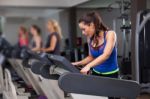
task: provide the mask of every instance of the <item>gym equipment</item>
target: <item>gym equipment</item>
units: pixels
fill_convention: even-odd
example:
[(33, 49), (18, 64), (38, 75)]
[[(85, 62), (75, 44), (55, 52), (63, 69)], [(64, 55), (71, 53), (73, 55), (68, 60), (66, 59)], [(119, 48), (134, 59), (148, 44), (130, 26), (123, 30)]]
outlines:
[(150, 43), (149, 44), (150, 40), (149, 38), (150, 34), (149, 36), (150, 28), (149, 30), (150, 22), (150, 10), (145, 10), (143, 11), (142, 11), (137, 14), (137, 18), (136, 22), (137, 22), (136, 26), (135, 41), (135, 70), (136, 80), (141, 83), (145, 83), (150, 82), (150, 77), (148, 76), (150, 73), (150, 63), (149, 59), (150, 55), (149, 50), (150, 52), (150, 45), (149, 47)]
[(1, 94), (4, 89), (4, 80), (3, 71), (2, 64), (4, 60), (3, 61), (4, 58), (2, 57), (4, 57), (1, 53), (0, 56), (0, 92)]
[[(52, 78), (53, 79), (58, 78), (58, 77), (51, 76), (50, 73), (50, 69), (49, 71), (50, 67), (49, 65), (44, 65), (40, 68), (40, 72), (41, 76), (47, 79), (48, 79)], [(55, 77), (53, 78), (51, 77)]]
[[(114, 20), (113, 18), (113, 29), (116, 33), (117, 31), (117, 37), (118, 37), (117, 41), (118, 41), (116, 45), (117, 45), (118, 49), (118, 61), (120, 69), (120, 77), (123, 79), (128, 79), (132, 77), (131, 74), (132, 69), (131, 68), (131, 33), (132, 35), (131, 30), (131, 24), (130, 15), (131, 1), (127, 0), (129, 1), (123, 0), (119, 0), (121, 1), (115, 1), (108, 6), (108, 9), (112, 9), (113, 5), (116, 4), (117, 4), (117, 5), (120, 10), (120, 16), (115, 18)], [(118, 26), (121, 26), (119, 30), (119, 28), (117, 29)]]
[(6, 57), (11, 57), (12, 50), (13, 48), (8, 41), (4, 38), (0, 36), (0, 53), (1, 53)]
[(4, 50), (3, 47), (3, 43), (4, 45), (2, 38), (0, 36), (0, 93), (2, 93), (4, 89), (4, 82), (3, 69), (3, 65), (6, 59), (6, 57), (4, 55), (4, 51), (5, 49), (6, 50), (6, 46)]
[(24, 93), (20, 94), (17, 95), (17, 92), (15, 87), (12, 81), (11, 76), (11, 75), (8, 69), (5, 69), (5, 87), (3, 93), (3, 99), (29, 99), (27, 98), (31, 95), (28, 93), (29, 94)]
[[(33, 73), (32, 72), (30, 69), (31, 68), (24, 68), (26, 67), (22, 65), (22, 60), (17, 57), (15, 59), (14, 55), (13, 58), (9, 58), (8, 60), (9, 62), (20, 77), (24, 80), (27, 85), (28, 86), (32, 86), (36, 93), (37, 93), (35, 97), (38, 95), (40, 95), (44, 96), (44, 95), (49, 99), (53, 98), (54, 99), (64, 99), (64, 95), (62, 90), (60, 90), (59, 86), (58, 88), (57, 82), (52, 80), (53, 81), (51, 81), (47, 79), (42, 78), (44, 77), (40, 77), (40, 76)], [(21, 92), (25, 90), (26, 89), (21, 88), (20, 90), (20, 88), (15, 90), (16, 85), (14, 87), (14, 85), (11, 80), (8, 80), (12, 82), (8, 82), (8, 84), (7, 84), (10, 89), (6, 90), (2, 89), (3, 94), (4, 98), (5, 99), (18, 99), (15, 97), (19, 97), (15, 95), (17, 94), (15, 93), (19, 94), (23, 95), (22, 94)], [(3, 63), (3, 59), (4, 58), (0, 57), (2, 60), (0, 62)], [(46, 61), (44, 60), (42, 61), (43, 58), (41, 59), (42, 55), (40, 58), (42, 62)], [(24, 94), (28, 95), (29, 93), (22, 93)], [(28, 57), (24, 57), (25, 61), (27, 58)], [(32, 66), (32, 64), (30, 65), (29, 63), (29, 66)], [(0, 72), (0, 74), (2, 73), (3, 75), (3, 72)], [(0, 77), (3, 79), (3, 76)], [(19, 86), (18, 83), (17, 86)], [(3, 51), (2, 48), (1, 50)], [(48, 90), (51, 89), (53, 90)], [(16, 82), (14, 83), (16, 84)], [(50, 83), (50, 87), (49, 85)], [(3, 82), (2, 83), (3, 85)], [(51, 87), (52, 86), (54, 87)], [(11, 96), (12, 95), (14, 96)]]
[(125, 80), (120, 80), (111, 78), (101, 77), (89, 75), (84, 75), (80, 74), (78, 69), (73, 66), (72, 65), (67, 59), (61, 56), (55, 55), (53, 55), (49, 54), (48, 57), (55, 65), (60, 66), (68, 70), (73, 73), (67, 73), (61, 76), (60, 76), (59, 80), (59, 84), (60, 88), (61, 88), (66, 92), (73, 93), (84, 94), (97, 95), (119, 97), (125, 97), (131, 99), (135, 99), (135, 98), (140, 92), (140, 86), (137, 82)]
[(43, 65), (43, 63), (38, 61), (34, 61), (36, 62), (32, 62), (31, 65), (31, 71), (36, 74), (39, 74), (40, 76), (40, 69)]
[[(27, 65), (29, 66), (25, 66), (26, 69), (30, 71), (29, 73), (28, 71), (28, 76), (30, 73), (30, 78), (32, 78), (31, 83), (34, 88), (38, 90), (40, 95), (44, 95), (49, 99), (64, 99), (64, 94), (62, 90), (58, 87), (58, 83), (57, 82), (59, 75), (54, 74), (50, 75), (50, 73), (47, 77), (51, 79), (46, 79), (40, 76), (39, 74), (40, 74), (39, 70), (41, 70), (41, 67), (46, 66), (47, 66), (47, 71), (48, 71), (47, 75), (49, 72), (49, 68), (50, 68), (52, 63), (48, 60), (47, 61), (47, 57), (46, 54), (37, 54), (33, 52), (28, 49), (25, 49), (22, 54), (23, 55), (21, 55), (25, 64), (22, 65), (28, 64)], [(32, 73), (33, 71), (34, 73), (34, 74)]]
[(63, 68), (69, 71), (70, 72), (76, 73), (80, 73), (78, 69), (74, 66), (64, 57), (58, 55), (48, 54), (48, 60), (49, 58), (51, 62), (52, 60), (52, 63), (56, 66)]
[[(56, 55), (48, 54), (48, 58), (56, 67), (55, 69), (54, 67), (54, 71), (59, 71), (57, 67), (58, 67), (65, 69), (69, 72), (71, 72), (74, 74), (69, 74), (69, 76), (65, 77), (66, 76), (62, 76), (59, 78), (60, 80), (59, 84), (62, 89), (66, 92), (70, 92), (83, 94), (98, 95), (107, 96), (122, 97), (126, 97), (130, 99), (132, 99), (136, 97), (139, 93), (140, 91), (140, 87), (137, 83), (132, 81), (120, 80), (109, 78), (99, 77), (87, 75), (89, 76), (87, 76), (80, 74), (78, 69), (74, 66), (65, 58), (61, 56)], [(109, 92), (112, 87), (112, 91), (111, 93), (107, 95), (107, 91), (109, 90)], [(104, 86), (106, 87), (106, 86), (111, 88), (104, 88)], [(86, 86), (88, 88), (84, 90), (83, 90)], [(90, 80), (90, 87), (89, 84), (86, 82), (89, 82)], [(74, 86), (73, 89), (70, 85)], [(103, 91), (99, 91), (102, 89), (103, 89)], [(65, 88), (63, 87), (61, 86), (65, 86)], [(83, 85), (83, 89), (81, 88)], [(124, 84), (124, 86), (121, 85)], [(81, 80), (81, 84), (80, 82)], [(69, 81), (69, 85), (68, 83)], [(67, 86), (68, 84), (68, 88)], [(132, 94), (131, 92), (132, 90)], [(134, 91), (134, 95), (133, 93)], [(99, 85), (100, 84), (102, 85)], [(101, 87), (98, 87), (99, 86)], [(93, 87), (95, 88), (92, 88)], [(129, 88), (130, 87), (132, 88)], [(128, 91), (129, 90), (131, 91)], [(97, 93), (98, 92), (100, 93)]]
[[(45, 53), (40, 53), (38, 54), (34, 52), (27, 48), (23, 48), (25, 49), (22, 49), (21, 54), (21, 59), (22, 57), (23, 61), (28, 62), (30, 58), (31, 59), (34, 59), (42, 61), (44, 63), (48, 64), (52, 64), (51, 61), (50, 62), (47, 58), (47, 54)], [(30, 66), (29, 65), (29, 67), (30, 67)]]
[[(90, 95), (102, 96), (117, 97), (121, 97), (129, 99), (134, 99), (139, 95), (140, 91), (140, 86), (137, 82), (124, 80), (115, 79), (106, 77), (101, 77), (89, 75), (84, 75), (76, 73), (67, 73), (61, 76), (60, 76), (59, 80), (58, 80), (60, 88), (66, 92), (69, 93), (87, 94)], [(69, 81), (69, 85), (68, 83)]]
[(28, 78), (29, 82), (32, 86), (34, 90), (35, 90), (38, 95), (44, 95), (49, 99), (64, 99), (64, 95), (62, 90), (59, 88), (56, 80), (52, 80), (46, 79), (42, 77), (39, 75), (33, 73), (30, 68), (25, 68), (24, 67), (22, 64), (22, 61), (20, 60), (16, 60), (15, 64), (16, 62), (18, 65), (18, 67), (21, 67), (25, 69), (24, 70), (25, 76)]
[(31, 85), (30, 84), (28, 77), (26, 73), (26, 69), (25, 71), (24, 67), (20, 66), (18, 62), (19, 60), (20, 59), (11, 58), (7, 60), (9, 61), (9, 62), (18, 75), (24, 80), (27, 85)]
[(29, 49), (26, 48), (22, 51), (21, 56), (23, 59), (23, 63), (22, 61), (23, 66), (28, 67), (26, 68), (31, 68), (31, 71), (36, 74), (43, 76), (44, 78), (51, 79), (55, 80), (58, 79), (59, 75), (55, 74), (51, 74), (50, 76), (50, 70), (52, 63), (47, 57), (48, 57), (46, 53), (42, 53), (38, 54), (33, 52)]

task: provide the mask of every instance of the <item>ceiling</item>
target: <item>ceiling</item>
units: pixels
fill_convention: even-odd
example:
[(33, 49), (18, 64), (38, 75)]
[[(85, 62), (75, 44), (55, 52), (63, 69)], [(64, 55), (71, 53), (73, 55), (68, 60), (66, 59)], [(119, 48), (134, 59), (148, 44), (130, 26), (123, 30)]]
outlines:
[[(128, 1), (129, 2), (132, 0), (92, 0), (88, 2), (86, 2), (77, 6), (79, 8), (106, 8), (110, 5), (114, 8), (118, 8), (118, 5), (119, 1), (121, 4), (122, 1), (127, 2)], [(118, 3), (117, 3), (117, 2), (118, 2)]]
[(75, 6), (79, 4), (81, 4), (90, 0), (0, 0), (0, 7), (40, 7), (47, 8), (45, 7), (52, 8), (65, 8)]
[(54, 8), (52, 9), (61, 8), (65, 8), (74, 7), (76, 6), (78, 8), (102, 8), (107, 7), (111, 4), (113, 4), (114, 7), (118, 6), (116, 2), (121, 1), (119, 2), (124, 1), (132, 1), (130, 0), (25, 0), (20, 2), (20, 0), (0, 0), (0, 8), (16, 8), (14, 7), (19, 8), (17, 7), (24, 8)]
[[(119, 1), (121, 2), (122, 0), (24, 0), (20, 2), (20, 0), (0, 0), (0, 16), (13, 17), (29, 17), (29, 16), (33, 17), (40, 16), (38, 17), (48, 16), (51, 14), (57, 13), (65, 8), (75, 7), (80, 8), (106, 8), (110, 5), (112, 6), (110, 7), (118, 8), (118, 4), (115, 2)], [(129, 0), (123, 0), (125, 1), (131, 1)]]

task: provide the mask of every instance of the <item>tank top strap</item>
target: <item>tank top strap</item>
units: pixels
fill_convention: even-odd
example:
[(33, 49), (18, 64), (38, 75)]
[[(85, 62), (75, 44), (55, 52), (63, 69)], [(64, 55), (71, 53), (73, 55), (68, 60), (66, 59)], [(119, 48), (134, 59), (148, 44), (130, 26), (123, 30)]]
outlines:
[(90, 46), (92, 42), (92, 38), (90, 38), (88, 42), (88, 43)]
[(104, 35), (104, 40), (106, 40), (106, 36), (107, 32), (105, 30)]
[(104, 45), (106, 42), (106, 36), (107, 32), (105, 30), (104, 35)]

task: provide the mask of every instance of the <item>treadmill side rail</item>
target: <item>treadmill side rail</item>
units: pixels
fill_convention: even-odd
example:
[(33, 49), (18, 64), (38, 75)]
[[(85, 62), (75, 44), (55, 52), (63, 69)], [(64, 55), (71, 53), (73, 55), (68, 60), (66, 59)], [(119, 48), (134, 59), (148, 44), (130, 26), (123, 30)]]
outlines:
[(88, 75), (84, 75), (77, 73), (66, 73), (60, 77), (59, 80), (59, 84), (60, 88), (66, 92), (71, 93), (85, 94), (90, 95), (102, 96), (117, 97), (124, 97), (130, 99), (135, 99), (140, 92), (140, 85), (134, 81), (122, 80), (105, 77), (103, 77)]

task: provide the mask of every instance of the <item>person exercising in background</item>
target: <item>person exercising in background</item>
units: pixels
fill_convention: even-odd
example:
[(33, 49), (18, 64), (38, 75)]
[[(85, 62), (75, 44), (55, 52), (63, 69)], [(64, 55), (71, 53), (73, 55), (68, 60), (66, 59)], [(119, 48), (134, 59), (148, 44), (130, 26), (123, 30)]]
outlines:
[(30, 33), (31, 33), (33, 37), (32, 38), (32, 43), (31, 41), (32, 45), (31, 43), (31, 50), (35, 52), (41, 51), (40, 50), (42, 47), (42, 43), (41, 32), (40, 28), (36, 25), (32, 25), (30, 29)]
[(49, 20), (47, 24), (47, 29), (49, 33), (46, 44), (45, 48), (42, 48), (41, 51), (48, 53), (60, 55), (60, 43), (62, 36), (61, 29), (57, 21), (53, 20)]
[(25, 27), (24, 26), (20, 26), (19, 29), (19, 46), (20, 48), (24, 47), (28, 47), (28, 42), (29, 44), (28, 39), (28, 33)]
[[(116, 33), (113, 31), (108, 29), (104, 24), (101, 18), (97, 12), (89, 12), (80, 18), (78, 23), (83, 35), (84, 35), (87, 37), (87, 41), (89, 46), (89, 54), (86, 58), (82, 60), (77, 62), (73, 62), (72, 64), (76, 66), (80, 66), (82, 65), (83, 67), (80, 72), (83, 74), (87, 74), (90, 70), (92, 71), (92, 75), (102, 76), (106, 77), (117, 78), (118, 76), (118, 72), (119, 70), (117, 60), (117, 56), (116, 39)], [(111, 99), (115, 99), (113, 98), (108, 98)]]

